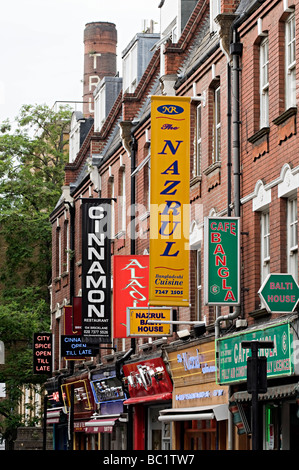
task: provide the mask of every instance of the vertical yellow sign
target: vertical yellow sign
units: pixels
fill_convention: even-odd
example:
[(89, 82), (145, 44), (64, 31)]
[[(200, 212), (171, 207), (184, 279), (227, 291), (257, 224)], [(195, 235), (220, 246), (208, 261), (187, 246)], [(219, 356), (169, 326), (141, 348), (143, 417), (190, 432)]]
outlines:
[(151, 111), (151, 180), (150, 195), (151, 199), (150, 214), (150, 249), (149, 296), (149, 305), (162, 306), (189, 306), (189, 244), (190, 210), (189, 199), (190, 177), (190, 98), (186, 97), (160, 96), (152, 96)]

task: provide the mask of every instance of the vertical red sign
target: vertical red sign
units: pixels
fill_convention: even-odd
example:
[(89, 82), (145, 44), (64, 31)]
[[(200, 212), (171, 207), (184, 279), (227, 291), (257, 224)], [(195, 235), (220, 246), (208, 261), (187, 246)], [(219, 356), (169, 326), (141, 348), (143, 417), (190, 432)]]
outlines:
[(127, 333), (126, 324), (127, 320), (126, 315), (126, 311), (127, 307), (148, 307), (148, 291), (149, 269), (149, 255), (114, 255), (113, 276), (113, 334), (114, 338), (123, 338), (127, 337)]

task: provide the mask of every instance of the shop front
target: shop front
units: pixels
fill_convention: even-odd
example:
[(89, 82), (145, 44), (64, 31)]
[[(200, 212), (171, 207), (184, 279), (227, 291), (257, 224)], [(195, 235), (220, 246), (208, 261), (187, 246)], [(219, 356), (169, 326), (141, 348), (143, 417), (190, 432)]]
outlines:
[(250, 350), (244, 347), (244, 341), (272, 341), (274, 347), (270, 349), (259, 349), (259, 356), (267, 357), (267, 390), (258, 395), (259, 439), (260, 448), (264, 450), (295, 450), (298, 444), (299, 434), (299, 386), (298, 365), (296, 359), (298, 355), (298, 321), (295, 317), (284, 319), (279, 322), (266, 324), (234, 335), (223, 337), (217, 341), (219, 357), (219, 371), (218, 382), (223, 385), (230, 385), (231, 391), (229, 402), (237, 432), (234, 447), (241, 450), (251, 448), (252, 428), (251, 424), (252, 410), (252, 395), (247, 390), (247, 359), (251, 354)]
[(116, 372), (112, 370), (100, 371), (92, 373), (90, 382), (95, 402), (98, 408), (92, 419), (85, 423), (85, 427), (86, 433), (96, 435), (98, 442), (98, 448), (102, 450), (126, 450), (127, 446), (127, 419), (123, 412), (123, 402), (125, 398), (121, 382), (116, 376)]
[(164, 424), (169, 423), (172, 427), (172, 450), (226, 450), (228, 415), (228, 386), (217, 386), (215, 379), (215, 341), (200, 342), (196, 340), (191, 343), (167, 348), (174, 389), (173, 388), (172, 408), (160, 410), (159, 421)]
[(124, 381), (124, 387), (127, 391), (127, 397), (124, 402), (132, 425), (132, 435), (128, 437), (131, 438), (133, 450), (166, 450), (170, 449), (171, 439), (169, 423), (163, 423), (159, 421), (159, 414), (161, 410), (171, 406), (172, 392), (172, 383), (164, 362), (162, 356), (148, 357), (144, 360), (137, 362), (127, 363), (123, 365)]
[(95, 404), (87, 371), (79, 375), (66, 378), (61, 386), (65, 406), (68, 411), (68, 440), (70, 449), (77, 450), (96, 450), (98, 447), (98, 443), (95, 434), (86, 433), (86, 422), (90, 420), (95, 411)]
[(46, 420), (47, 426), (53, 426), (53, 450), (67, 450), (67, 411), (64, 405), (61, 390), (61, 376), (57, 376), (47, 380), (45, 386), (47, 393), (45, 398), (47, 401), (47, 413)]

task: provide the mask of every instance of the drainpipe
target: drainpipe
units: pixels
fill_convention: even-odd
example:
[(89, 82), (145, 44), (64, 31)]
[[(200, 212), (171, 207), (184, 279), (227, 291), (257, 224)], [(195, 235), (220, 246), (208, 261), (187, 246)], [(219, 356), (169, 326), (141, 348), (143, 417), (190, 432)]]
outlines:
[[(238, 36), (236, 28), (233, 29), (233, 42), (230, 46), (230, 52), (233, 58), (232, 77), (233, 86), (232, 91), (232, 106), (233, 128), (233, 146), (232, 144), (233, 158), (234, 184), (234, 210), (236, 218), (240, 216), (240, 122), (239, 87), (239, 76), (240, 72), (239, 59), (242, 53), (242, 43), (238, 42)], [(232, 320), (236, 318), (240, 315), (240, 306), (236, 306), (233, 312), (223, 316), (216, 317), (215, 328), (215, 338), (219, 338), (220, 323), (225, 320)]]

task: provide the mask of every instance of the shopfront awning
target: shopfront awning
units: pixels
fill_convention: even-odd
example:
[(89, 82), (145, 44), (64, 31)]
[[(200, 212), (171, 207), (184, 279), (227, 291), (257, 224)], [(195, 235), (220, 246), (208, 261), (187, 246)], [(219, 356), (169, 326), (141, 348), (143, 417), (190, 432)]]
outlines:
[[(273, 387), (268, 387), (267, 392), (259, 395), (259, 400), (269, 400), (274, 399), (285, 398), (298, 395), (299, 393), (299, 383), (292, 383), (294, 384), (280, 385)], [(235, 392), (230, 399), (230, 402), (240, 402), (251, 401), (252, 395), (245, 391), (241, 391), (239, 392)]]
[(114, 418), (104, 417), (102, 418), (98, 418), (90, 420), (85, 423), (85, 432), (88, 433), (103, 433), (101, 432), (111, 433), (113, 432), (113, 428), (118, 418)]
[(172, 393), (170, 392), (165, 392), (167, 393), (163, 393), (152, 395), (150, 395), (138, 397), (133, 397), (128, 399), (123, 402), (124, 405), (129, 405), (146, 403), (153, 402), (169, 400), (173, 399), (172, 398)]
[(171, 408), (160, 411), (160, 415), (158, 418), (159, 421), (169, 422), (172, 421), (177, 421), (200, 420), (208, 420), (215, 419), (219, 421), (228, 419), (228, 404), (223, 404), (221, 405), (207, 406), (187, 408), (182, 408), (178, 409), (176, 408)]
[(56, 424), (60, 422), (61, 413), (63, 412), (63, 407), (56, 407), (58, 408), (54, 408), (47, 410), (47, 425), (52, 424)]

